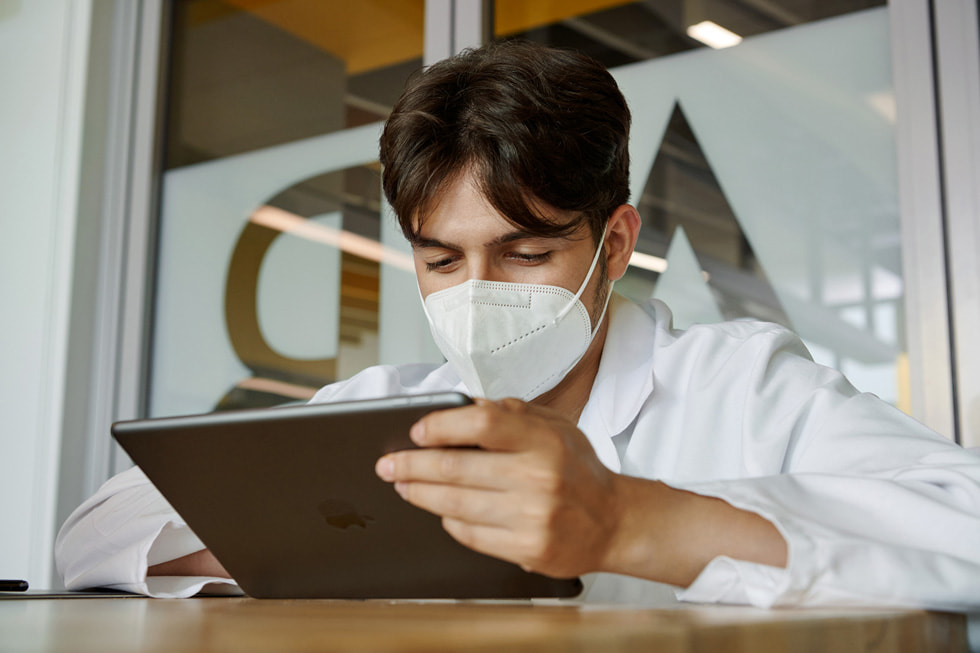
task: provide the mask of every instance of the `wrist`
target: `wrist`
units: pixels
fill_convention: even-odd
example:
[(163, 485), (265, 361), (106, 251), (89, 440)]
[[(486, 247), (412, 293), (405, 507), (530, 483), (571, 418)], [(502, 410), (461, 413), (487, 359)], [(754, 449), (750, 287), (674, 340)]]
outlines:
[[(715, 500), (671, 487), (663, 482), (621, 475), (615, 478), (618, 503), (617, 520), (603, 566), (604, 571), (685, 587), (693, 581), (714, 555), (705, 545), (703, 534), (712, 523), (710, 515), (704, 512), (707, 503)], [(712, 541), (716, 531), (712, 528)]]
[(788, 554), (787, 544), (774, 525), (756, 513), (736, 508), (724, 500), (674, 488), (662, 482), (617, 475), (614, 477), (615, 517), (600, 571), (640, 577), (684, 587), (693, 582), (711, 560), (722, 555), (736, 559), (782, 567), (786, 565)]
[[(639, 575), (636, 570), (650, 566), (650, 560), (656, 558), (656, 545), (649, 533), (645, 533), (642, 525), (650, 519), (655, 504), (651, 504), (649, 494), (657, 489), (651, 486), (663, 484), (615, 473), (612, 484), (613, 506), (611, 512), (612, 522), (604, 554), (600, 562), (598, 571), (628, 575)], [(644, 489), (641, 485), (649, 486)], [(643, 495), (647, 495), (646, 501)]]

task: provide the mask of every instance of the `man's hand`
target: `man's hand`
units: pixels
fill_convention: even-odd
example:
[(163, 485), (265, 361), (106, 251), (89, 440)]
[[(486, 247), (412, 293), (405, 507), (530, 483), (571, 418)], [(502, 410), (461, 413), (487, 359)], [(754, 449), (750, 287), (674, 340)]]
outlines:
[(556, 577), (569, 577), (603, 568), (611, 537), (617, 529), (619, 514), (613, 473), (600, 463), (586, 437), (558, 412), (511, 399), (495, 402), (477, 398), (475, 405), (431, 413), (412, 426), (411, 439), (425, 449), (392, 453), (378, 460), (377, 472), (382, 479), (395, 482), (396, 491), (410, 503), (441, 516), (445, 530), (463, 544), (475, 550), (519, 564), (526, 569)]
[(226, 578), (231, 578), (227, 571), (208, 549), (203, 549), (176, 559), (150, 566), (147, 571), (147, 576), (208, 576)]
[(430, 413), (412, 427), (411, 438), (424, 449), (392, 453), (379, 459), (376, 472), (382, 479), (395, 482), (395, 489), (410, 503), (441, 516), (447, 532), (468, 547), (553, 577), (567, 577), (595, 571), (619, 573), (687, 587), (713, 558), (720, 556), (784, 567), (788, 554), (786, 542), (772, 523), (757, 514), (737, 508), (720, 499), (676, 489), (661, 482), (615, 474), (601, 465), (586, 437), (558, 412), (512, 399), (495, 402), (478, 399), (473, 406)]

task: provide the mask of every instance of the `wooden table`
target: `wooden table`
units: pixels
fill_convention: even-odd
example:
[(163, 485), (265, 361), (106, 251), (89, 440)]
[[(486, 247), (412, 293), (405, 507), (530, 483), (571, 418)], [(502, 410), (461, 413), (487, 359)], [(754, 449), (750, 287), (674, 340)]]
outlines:
[(965, 620), (961, 615), (897, 610), (762, 610), (734, 607), (686, 607), (674, 609), (642, 609), (611, 606), (469, 602), (425, 602), (285, 600), (256, 600), (244, 598), (202, 598), (178, 600), (135, 598), (102, 598), (98, 599), (40, 599), (0, 601), (0, 650), (22, 653), (59, 651), (112, 653), (116, 652), (185, 651), (189, 652), (406, 651), (632, 651), (724, 653), (730, 651), (934, 652), (966, 650)]

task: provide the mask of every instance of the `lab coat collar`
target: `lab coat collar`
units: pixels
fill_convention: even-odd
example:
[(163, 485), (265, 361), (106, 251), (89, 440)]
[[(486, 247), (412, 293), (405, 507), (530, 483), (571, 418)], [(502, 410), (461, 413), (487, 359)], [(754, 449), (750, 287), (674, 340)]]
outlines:
[[(661, 316), (659, 311), (651, 315), (637, 304), (615, 293), (610, 298), (607, 316), (609, 324), (598, 371), (587, 403), (579, 419), (578, 427), (587, 436), (601, 461), (609, 468), (618, 471), (620, 463), (612, 438), (628, 429), (635, 419), (644, 403), (654, 390), (653, 369), (653, 356), (655, 335)], [(457, 391), (468, 394), (467, 389), (448, 362), (433, 372), (433, 377), (440, 377)], [(669, 324), (669, 312), (665, 318)]]
[(609, 324), (598, 371), (586, 406), (577, 425), (588, 437), (600, 459), (609, 468), (617, 471), (621, 465), (611, 438), (627, 430), (654, 389), (653, 368), (653, 357), (656, 323), (643, 309), (622, 296), (614, 294), (610, 301)]

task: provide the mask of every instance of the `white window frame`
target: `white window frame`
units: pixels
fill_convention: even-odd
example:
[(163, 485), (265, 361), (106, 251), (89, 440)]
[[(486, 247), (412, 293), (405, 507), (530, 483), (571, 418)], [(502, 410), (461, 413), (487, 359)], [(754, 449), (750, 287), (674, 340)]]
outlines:
[(944, 222), (946, 235), (947, 269), (951, 310), (953, 402), (954, 418), (959, 439), (965, 446), (980, 447), (980, 310), (980, 45), (978, 41), (978, 9), (976, 0), (933, 0), (933, 22), (935, 39), (937, 90), (941, 99), (938, 112), (943, 174)]

